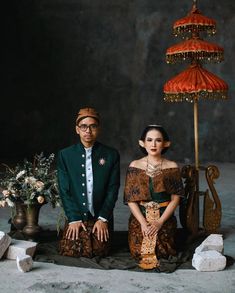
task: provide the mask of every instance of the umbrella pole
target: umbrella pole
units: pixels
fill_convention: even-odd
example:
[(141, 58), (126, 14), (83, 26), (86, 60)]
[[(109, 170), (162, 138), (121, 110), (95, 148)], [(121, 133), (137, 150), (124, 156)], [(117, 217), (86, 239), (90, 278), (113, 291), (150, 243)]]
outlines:
[(198, 144), (199, 146), (198, 137), (198, 97), (196, 96), (194, 100), (194, 129), (195, 149), (195, 167), (196, 171), (194, 177), (195, 175), (194, 181), (195, 179), (195, 190), (193, 198), (194, 198), (194, 206), (193, 217), (192, 217), (194, 224), (193, 223), (194, 228), (193, 231), (192, 231), (195, 236), (198, 235), (199, 231), (199, 217), (200, 219), (199, 210), (199, 149)]
[(199, 168), (199, 156), (198, 139), (198, 99), (196, 99), (198, 98), (194, 99), (194, 132), (195, 148), (195, 165), (197, 171)]

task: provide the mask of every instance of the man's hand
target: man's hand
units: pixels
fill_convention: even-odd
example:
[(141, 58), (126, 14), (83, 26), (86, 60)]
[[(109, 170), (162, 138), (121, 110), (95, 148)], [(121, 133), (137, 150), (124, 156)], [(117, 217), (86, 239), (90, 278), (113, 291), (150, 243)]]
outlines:
[(76, 240), (79, 238), (80, 229), (84, 229), (82, 230), (86, 231), (86, 227), (85, 227), (84, 223), (77, 221), (79, 222), (71, 223), (69, 224), (68, 229), (66, 233), (66, 237), (67, 239)]
[(93, 227), (92, 233), (96, 233), (98, 240), (102, 242), (105, 241), (105, 242), (108, 241), (109, 235), (108, 227), (108, 223), (106, 222), (100, 221), (102, 220), (97, 220), (94, 226)]

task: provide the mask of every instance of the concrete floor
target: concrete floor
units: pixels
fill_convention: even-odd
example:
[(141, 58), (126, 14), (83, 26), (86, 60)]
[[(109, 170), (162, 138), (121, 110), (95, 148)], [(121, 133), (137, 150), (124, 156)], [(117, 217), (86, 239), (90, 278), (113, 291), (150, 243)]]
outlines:
[[(27, 274), (20, 273), (17, 269), (15, 261), (3, 260), (0, 263), (1, 272), (0, 275), (0, 292), (13, 293), (16, 289), (18, 293), (23, 292), (44, 292), (48, 293), (67, 292), (71, 293), (76, 292), (100, 292), (149, 292), (162, 292), (166, 293), (181, 292), (216, 292), (235, 293), (235, 263), (224, 271), (216, 272), (199, 272), (195, 270), (186, 270), (179, 269), (173, 273), (169, 274), (162, 273), (158, 274), (147, 273), (116, 270), (103, 270), (79, 268), (55, 265), (55, 264), (35, 262), (33, 270)], [(216, 188), (222, 204), (222, 218), (221, 227), (219, 233), (223, 234), (224, 240), (224, 254), (230, 256), (235, 259), (235, 229), (234, 194), (235, 164), (228, 163), (224, 164), (216, 163), (220, 171), (220, 176), (216, 181)], [(115, 230), (119, 231), (123, 231), (127, 230), (127, 223), (129, 215), (129, 209), (122, 203), (123, 184), (120, 189), (119, 199), (116, 206), (115, 213)], [(60, 210), (58, 209), (52, 209), (48, 204), (42, 207), (40, 214), (40, 224), (43, 228), (55, 230), (57, 220)], [(10, 210), (6, 208), (0, 210), (0, 231), (9, 232), (10, 227), (8, 221), (10, 214)], [(202, 176), (200, 185), (202, 190), (206, 189), (205, 181)]]

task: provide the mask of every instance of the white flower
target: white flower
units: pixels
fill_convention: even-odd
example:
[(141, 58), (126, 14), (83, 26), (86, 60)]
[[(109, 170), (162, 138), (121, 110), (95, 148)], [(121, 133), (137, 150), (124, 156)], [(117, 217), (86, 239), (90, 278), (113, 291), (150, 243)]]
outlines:
[(24, 170), (20, 171), (16, 176), (16, 180), (17, 180), (25, 174), (27, 172)]
[(38, 203), (42, 204), (43, 202), (44, 204), (45, 198), (42, 196), (38, 196), (37, 199)]
[(31, 184), (31, 185), (35, 184), (36, 180), (37, 182), (36, 178), (35, 178), (32, 176), (28, 177), (25, 178), (25, 183)]
[(7, 197), (5, 201), (7, 202), (7, 203), (9, 207), (14, 207), (14, 203), (8, 198)]
[(42, 181), (36, 181), (35, 186), (37, 191), (40, 192), (43, 190), (44, 184)]
[(8, 190), (3, 190), (2, 193), (4, 196), (4, 197), (8, 197), (10, 193)]

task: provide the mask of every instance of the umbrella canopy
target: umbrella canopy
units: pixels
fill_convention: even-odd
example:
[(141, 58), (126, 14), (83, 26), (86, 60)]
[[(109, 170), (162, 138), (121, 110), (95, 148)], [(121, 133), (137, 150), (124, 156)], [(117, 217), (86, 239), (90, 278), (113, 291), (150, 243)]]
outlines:
[(216, 21), (213, 19), (205, 16), (201, 14), (201, 13), (198, 9), (195, 4), (194, 4), (191, 11), (187, 16), (176, 21), (173, 26), (173, 31), (176, 36), (180, 34), (184, 34), (189, 32), (198, 31), (205, 31), (209, 34), (215, 34), (216, 32)]
[(173, 63), (180, 62), (188, 58), (191, 60), (196, 59), (200, 61), (213, 62), (219, 62), (223, 61), (223, 55), (224, 49), (216, 44), (204, 41), (198, 38), (193, 38), (188, 40), (187, 40), (172, 46), (167, 49), (166, 55), (166, 59), (167, 63)]
[(185, 100), (191, 102), (200, 98), (215, 99), (227, 99), (227, 94), (228, 86), (223, 80), (212, 73), (204, 69), (198, 64), (191, 65), (185, 70), (165, 83), (164, 88), (165, 97), (164, 98), (165, 101), (175, 102), (179, 102)]

